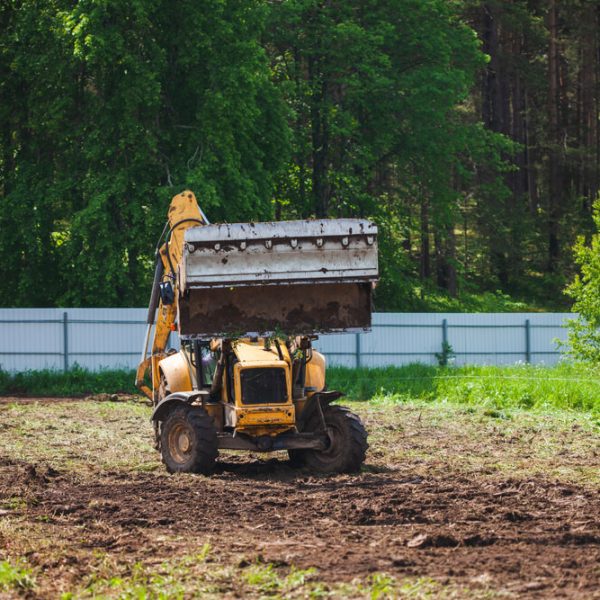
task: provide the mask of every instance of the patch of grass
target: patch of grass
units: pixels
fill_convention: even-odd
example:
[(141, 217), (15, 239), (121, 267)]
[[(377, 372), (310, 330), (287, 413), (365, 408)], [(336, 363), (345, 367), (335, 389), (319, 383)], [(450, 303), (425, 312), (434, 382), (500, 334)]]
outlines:
[(600, 415), (600, 378), (594, 370), (584, 365), (562, 364), (555, 367), (520, 365), (507, 367), (489, 366), (472, 366), (443, 368), (418, 364), (400, 367), (351, 369), (335, 367), (328, 369), (328, 385), (330, 389), (341, 389), (351, 400), (371, 400), (395, 403), (417, 400), (449, 402), (474, 406), (483, 406), (492, 411), (517, 408), (534, 409), (563, 409), (585, 411)]
[(292, 566), (288, 573), (283, 576), (272, 563), (265, 564), (257, 563), (246, 570), (243, 574), (244, 581), (255, 591), (266, 594), (288, 595), (296, 589), (304, 587), (307, 582), (315, 577), (317, 570), (313, 568), (305, 569), (298, 569)]
[(50, 370), (29, 371), (17, 373), (9, 373), (0, 369), (0, 395), (61, 396), (75, 396), (99, 393), (113, 394), (120, 393), (134, 394), (139, 392), (134, 384), (135, 375), (133, 371), (121, 370), (102, 370), (95, 373), (76, 366), (66, 372)]
[(152, 447), (152, 430), (149, 420), (151, 409), (141, 403), (119, 402), (99, 402), (84, 400), (77, 402), (46, 403), (41, 405), (16, 403), (0, 407), (0, 423), (9, 425), (0, 437), (0, 454), (19, 458), (30, 462), (47, 464), (58, 470), (71, 469), (81, 473), (94, 469), (153, 470), (158, 466), (159, 457)]
[[(211, 551), (210, 544), (206, 543), (194, 554), (176, 558), (157, 565), (148, 565), (138, 561), (132, 565), (123, 567), (116, 564), (107, 556), (98, 556), (100, 562), (95, 573), (89, 579), (86, 585), (81, 589), (63, 594), (60, 600), (69, 600), (82, 597), (101, 598), (119, 598), (119, 600), (128, 600), (153, 599), (160, 600), (189, 598), (192, 588), (198, 597), (215, 590), (211, 583), (212, 579), (209, 575), (210, 569), (205, 570), (205, 564)], [(220, 573), (221, 569), (215, 569), (215, 574)]]
[(360, 414), (369, 432), (369, 458), (366, 469), (377, 473), (391, 467), (405, 470), (412, 475), (444, 477), (448, 470), (467, 476), (499, 475), (520, 478), (542, 477), (594, 486), (600, 485), (600, 472), (597, 467), (599, 424), (595, 415), (586, 412), (555, 409), (537, 410), (515, 408), (511, 409), (491, 410), (483, 406), (467, 406), (455, 403), (416, 401), (398, 403), (390, 397), (368, 403), (354, 401), (346, 402), (350, 408)]
[(472, 588), (441, 583), (431, 578), (395, 578), (384, 573), (374, 573), (365, 578), (358, 577), (347, 583), (328, 583), (320, 579), (317, 568), (300, 569), (294, 566), (279, 567), (272, 563), (257, 563), (245, 568), (234, 567), (217, 562), (206, 564), (192, 556), (174, 558), (158, 566), (140, 562), (107, 577), (93, 577), (87, 586), (62, 595), (61, 600), (72, 600), (82, 598), (132, 600), (200, 598), (240, 597), (257, 598), (367, 598), (373, 600), (404, 598), (419, 600), (439, 599), (458, 600), (463, 598), (484, 599), (502, 596), (498, 594), (493, 595), (488, 587)]
[(4, 509), (17, 511), (27, 509), (27, 502), (25, 499), (18, 497), (10, 497), (1, 504)]
[(409, 578), (395, 578), (385, 573), (377, 572), (362, 580), (356, 579), (349, 584), (336, 585), (334, 597), (354, 597), (367, 598), (371, 600), (390, 600), (398, 598), (416, 600), (462, 600), (466, 598), (473, 600), (490, 600), (494, 598), (514, 597), (513, 596), (491, 588), (484, 583), (467, 587), (463, 586), (443, 584), (429, 577)]
[(395, 579), (383, 573), (373, 573), (367, 580), (366, 585), (359, 586), (371, 600), (378, 600), (391, 597), (396, 594), (397, 585)]
[(32, 571), (24, 561), (11, 562), (7, 560), (0, 561), (0, 590), (5, 591), (15, 590), (20, 592), (31, 590), (35, 587), (35, 578)]

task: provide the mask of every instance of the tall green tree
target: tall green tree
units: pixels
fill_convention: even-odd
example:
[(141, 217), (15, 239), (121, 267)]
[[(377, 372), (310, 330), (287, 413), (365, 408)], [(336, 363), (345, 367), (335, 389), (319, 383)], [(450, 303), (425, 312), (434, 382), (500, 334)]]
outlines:
[(285, 106), (271, 80), (268, 62), (259, 40), (266, 16), (264, 3), (239, 0), (172, 3), (158, 0), (14, 1), (2, 4), (0, 59), (1, 74), (0, 193), (1, 256), (5, 256), (0, 286), (4, 305), (33, 305), (56, 304), (125, 306), (145, 303), (151, 269), (153, 246), (164, 221), (170, 196), (186, 186), (195, 189), (207, 213), (214, 219), (241, 220), (270, 217), (272, 180), (285, 160), (288, 143)]
[(293, 110), (293, 159), (278, 191), (283, 213), (322, 217), (343, 215), (372, 216), (380, 223), (383, 233), (381, 263), (383, 275), (377, 298), (383, 307), (400, 309), (407, 306), (412, 287), (405, 282), (411, 276), (408, 255), (412, 250), (411, 221), (416, 221), (419, 234), (416, 251), (419, 258), (421, 279), (428, 280), (432, 277), (430, 237), (434, 238), (437, 281), (452, 293), (457, 291), (454, 226), (459, 214), (459, 200), (465, 188), (476, 183), (473, 160), (502, 163), (498, 149), (503, 140), (487, 133), (462, 110), (485, 59), (473, 31), (460, 19), (456, 4), (438, 0), (353, 0), (342, 2), (324, 2), (320, 0), (287, 0), (273, 6), (268, 38), (275, 76)]

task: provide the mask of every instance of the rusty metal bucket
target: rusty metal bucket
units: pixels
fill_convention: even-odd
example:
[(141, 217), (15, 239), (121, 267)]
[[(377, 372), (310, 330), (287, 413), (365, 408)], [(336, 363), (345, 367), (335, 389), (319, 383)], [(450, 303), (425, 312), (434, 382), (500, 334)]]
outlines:
[(187, 338), (219, 336), (235, 337), (251, 333), (284, 332), (288, 334), (297, 334), (364, 329), (370, 327), (372, 283), (378, 279), (377, 244), (377, 228), (374, 223), (361, 219), (336, 219), (211, 225), (191, 228), (186, 231), (182, 266), (180, 274), (179, 325), (180, 335)]

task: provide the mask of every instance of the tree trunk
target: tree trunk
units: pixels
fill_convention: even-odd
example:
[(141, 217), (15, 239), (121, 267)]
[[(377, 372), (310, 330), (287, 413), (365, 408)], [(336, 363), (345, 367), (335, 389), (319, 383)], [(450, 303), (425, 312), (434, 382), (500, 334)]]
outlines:
[(560, 148), (561, 141), (560, 136), (560, 99), (559, 76), (558, 20), (556, 0), (550, 0), (548, 16), (549, 41), (548, 52), (548, 110), (549, 132), (549, 187), (548, 210), (548, 272), (556, 271), (559, 255), (559, 221), (562, 207), (563, 189), (563, 178)]
[(329, 200), (328, 181), (328, 172), (329, 134), (327, 113), (325, 104), (327, 87), (326, 83), (316, 79), (315, 68), (315, 59), (311, 58), (309, 62), (309, 77), (312, 89), (316, 92), (311, 103), (312, 168), (312, 188), (314, 207), (317, 218), (323, 218), (328, 216)]
[(420, 221), (420, 277), (421, 281), (429, 279), (431, 274), (430, 261), (429, 225), (429, 202), (427, 198), (422, 198), (421, 202)]
[(434, 238), (436, 261), (436, 278), (438, 287), (442, 288), (448, 292), (454, 298), (457, 294), (457, 277), (455, 265), (456, 245), (455, 240), (454, 227), (451, 225), (443, 229), (439, 228), (435, 228)]

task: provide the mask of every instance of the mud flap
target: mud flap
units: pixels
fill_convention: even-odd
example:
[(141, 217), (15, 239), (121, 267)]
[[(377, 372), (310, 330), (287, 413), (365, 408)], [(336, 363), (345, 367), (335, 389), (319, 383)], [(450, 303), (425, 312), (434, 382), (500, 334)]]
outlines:
[(162, 421), (174, 406), (179, 405), (190, 405), (202, 395), (202, 392), (198, 391), (193, 391), (191, 392), (178, 392), (170, 394), (164, 398), (157, 404), (152, 413), (151, 420), (155, 423)]
[(297, 420), (297, 428), (301, 433), (313, 415), (319, 411), (319, 405), (321, 409), (343, 396), (345, 395), (341, 392), (337, 391), (330, 391), (328, 392), (321, 392), (315, 394), (309, 398), (301, 414)]

